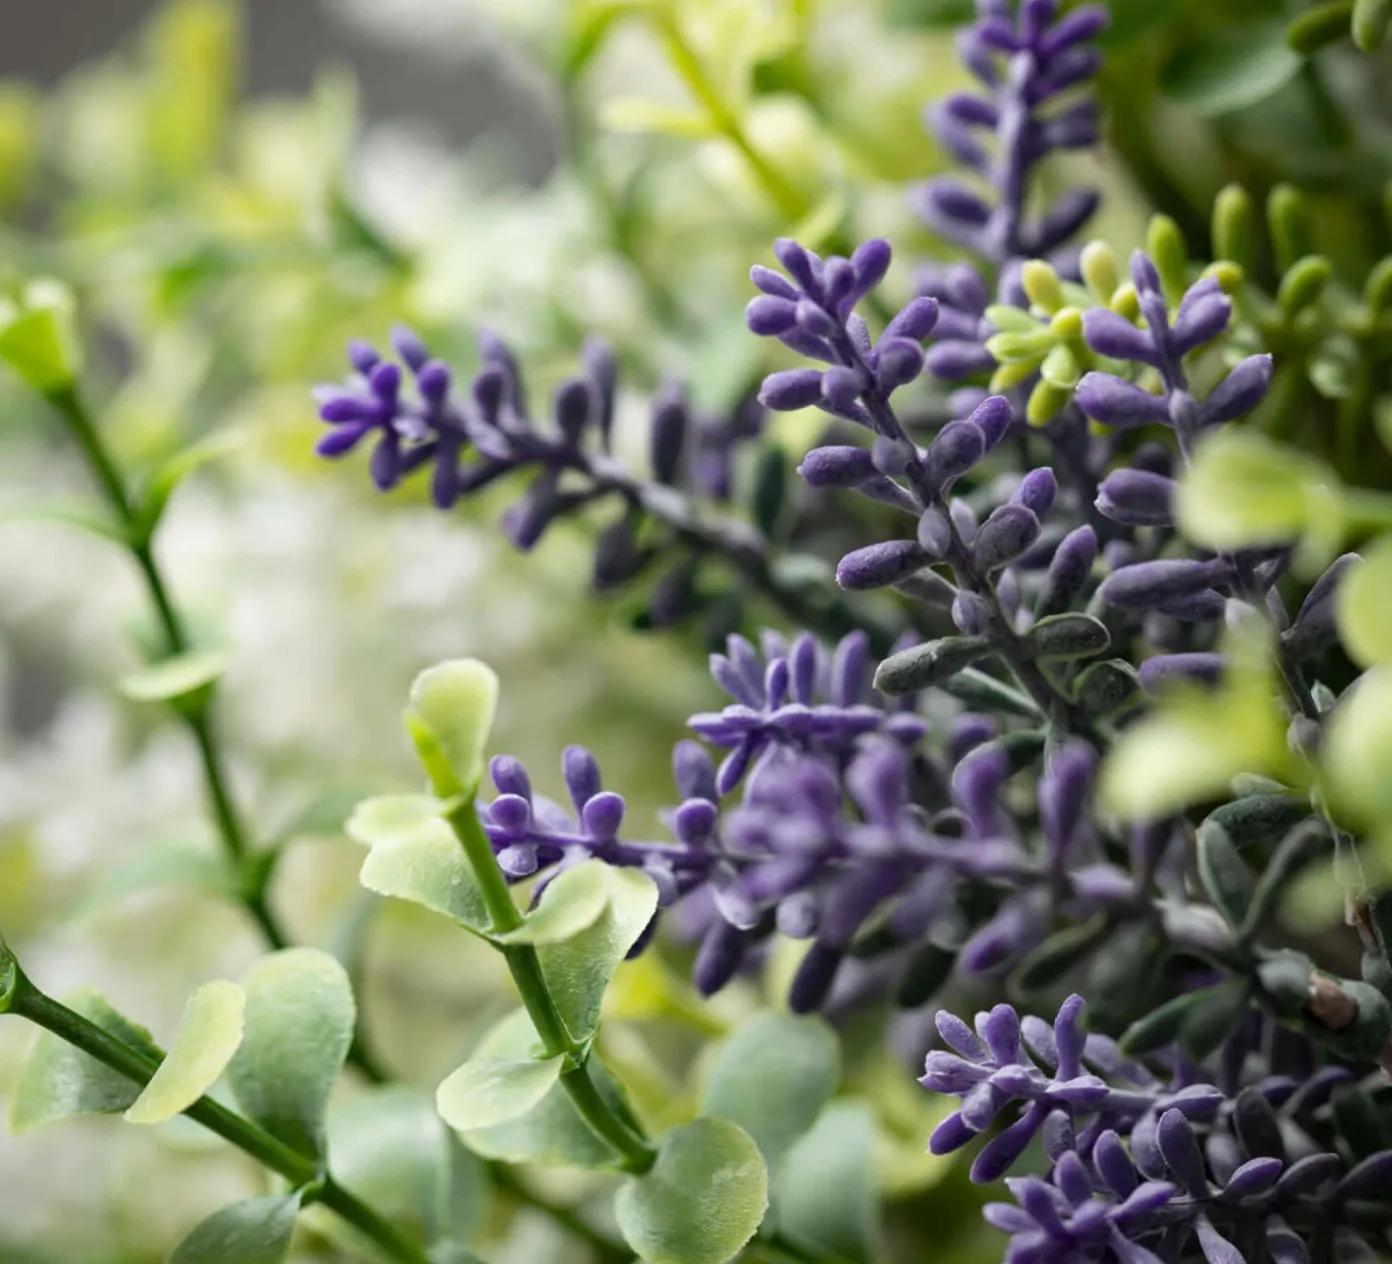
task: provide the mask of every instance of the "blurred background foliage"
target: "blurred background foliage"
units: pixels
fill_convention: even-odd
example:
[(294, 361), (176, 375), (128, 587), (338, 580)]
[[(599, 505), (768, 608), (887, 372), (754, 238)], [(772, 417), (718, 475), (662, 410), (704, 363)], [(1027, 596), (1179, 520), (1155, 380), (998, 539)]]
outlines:
[[(481, 323), (513, 339), (539, 390), (571, 368), (583, 336), (600, 332), (616, 346), (630, 387), (619, 435), (641, 454), (645, 394), (669, 376), (685, 378), (702, 407), (729, 407), (768, 365), (742, 320), (748, 270), (780, 232), (826, 248), (880, 233), (900, 252), (891, 283), (909, 294), (914, 258), (947, 253), (909, 215), (905, 187), (945, 165), (919, 123), (923, 105), (960, 84), (949, 31), (968, 14), (957, 0), (324, 0), (326, 19), (402, 60), (477, 78), (481, 129), (442, 110), (425, 119), (363, 109), (352, 65), (325, 61), (296, 95), (258, 93), (245, 32), (280, 1), (178, 0), (155, 9), (109, 50), (41, 88), (19, 76), (0, 84), (0, 285), (47, 273), (74, 285), (90, 323), (88, 380), (106, 432), (127, 468), (141, 470), (206, 433), (231, 438), (231, 452), (181, 490), (163, 550), (181, 602), (234, 648), (221, 715), (259, 834), (288, 839), (274, 889), (275, 906), (300, 942), (355, 945), (373, 1036), (385, 1062), (406, 1081), (431, 1087), (510, 1001), (496, 958), (403, 904), (360, 912), (356, 850), (336, 829), (356, 793), (411, 774), (396, 711), (421, 666), (460, 653), (486, 657), (506, 682), (499, 738), (554, 793), (563, 745), (585, 742), (644, 822), (669, 798), (668, 752), (686, 714), (710, 704), (697, 641), (637, 636), (624, 612), (586, 598), (583, 526), (558, 530), (520, 565), (491, 528), (496, 501), (445, 518), (414, 494), (377, 501), (357, 473), (313, 461), (312, 383), (339, 375), (344, 340), (410, 322), (446, 357), (467, 366)], [(179, 736), (115, 694), (140, 609), (134, 578), (103, 544), (60, 521), (87, 492), (50, 419), (14, 383), (0, 381), (0, 923), (50, 992), (86, 981), (163, 1035), (199, 982), (240, 971), (259, 949), (241, 914), (198, 892), (199, 868), (168, 859), (208, 848), (192, 757)], [(1211, 257), (1210, 208), (1220, 187), (1239, 180), (1258, 207), (1285, 180), (1305, 188), (1312, 243), (1350, 285), (1392, 247), (1389, 52), (1360, 53), (1336, 30), (1313, 58), (1290, 50), (1285, 28), (1300, 11), (1268, 0), (1114, 0), (1103, 80), (1108, 147), (1050, 171), (1057, 187), (1083, 172), (1109, 194), (1094, 234), (1127, 251), (1157, 208), (1179, 223), (1194, 258)], [(266, 1178), (190, 1131), (143, 1132), (80, 1122), (19, 1141), (0, 1135), (0, 1262), (130, 1264), (160, 1260), (195, 1220)], [(937, 1108), (906, 1073), (922, 1056), (926, 1015), (901, 1015), (886, 1053), (883, 1014), (847, 1019), (848, 1087), (875, 1103), (892, 1260), (987, 1261), (999, 1252), (960, 1170), (922, 1153)], [(682, 948), (667, 946), (621, 974), (603, 1051), (653, 1117), (682, 1114), (712, 1039), (781, 988), (752, 982), (704, 1005), (686, 988)], [(495, 1264), (573, 1261), (579, 1247), (545, 1219), (470, 1186), (483, 1249)], [(1310, 373), (1309, 446), (1339, 452), (1337, 400)], [(30, 1034), (16, 1023), (0, 1029), (0, 1098)], [(1274, 293), (1282, 261), (1261, 240), (1248, 279)], [(296, 1259), (352, 1258), (310, 1232)], [(1358, 482), (1389, 482), (1386, 460), (1358, 463)], [(557, 1198), (583, 1199), (586, 1187), (551, 1178)], [(367, 1117), (349, 1093), (339, 1127)]]

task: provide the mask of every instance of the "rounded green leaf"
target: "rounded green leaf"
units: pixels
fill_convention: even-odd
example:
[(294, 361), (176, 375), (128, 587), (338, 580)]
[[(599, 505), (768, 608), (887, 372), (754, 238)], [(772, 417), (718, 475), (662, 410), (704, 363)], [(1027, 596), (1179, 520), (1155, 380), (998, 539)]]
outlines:
[(593, 925), (605, 911), (610, 895), (609, 867), (601, 861), (590, 860), (565, 870), (546, 887), (538, 906), (517, 930), (496, 937), (503, 943), (555, 944), (573, 937)]
[(774, 1210), (781, 1233), (817, 1254), (857, 1264), (867, 1264), (877, 1258), (879, 1215), (875, 1153), (875, 1120), (869, 1107), (862, 1102), (838, 1101), (828, 1104), (811, 1129), (791, 1147), (775, 1182)]
[(244, 1040), (228, 1067), (230, 1083), (244, 1111), (274, 1135), (297, 1150), (313, 1156), (319, 1153), (324, 1110), (352, 1042), (356, 1010), (349, 978), (341, 965), (331, 955), (315, 949), (293, 948), (271, 954), (255, 964), (242, 981), (246, 996)]
[(1161, 84), (1166, 95), (1206, 117), (1217, 116), (1258, 103), (1282, 89), (1300, 69), (1303, 59), (1287, 45), (1284, 26), (1279, 22), (1262, 25), (1248, 25), (1209, 36), (1203, 42), (1182, 44), (1162, 77)]
[(227, 664), (227, 654), (213, 651), (198, 651), (176, 656), (126, 674), (119, 681), (120, 692), (132, 700), (144, 702), (190, 703), (205, 699), (212, 687), (223, 674)]
[[(470, 1150), (483, 1157), (510, 1163), (528, 1162), (589, 1168), (611, 1167), (620, 1157), (588, 1127), (571, 1102), (563, 1086), (556, 1084), (534, 1108), (516, 1118), (490, 1127), (461, 1130), (460, 1137)], [(516, 1011), (489, 1030), (474, 1053), (475, 1057), (503, 1060), (528, 1058), (539, 1046), (539, 1038), (525, 1010)], [(592, 1055), (588, 1063), (601, 1095), (618, 1112), (626, 1109), (619, 1087)]]
[(624, 1238), (646, 1264), (722, 1264), (734, 1258), (756, 1233), (768, 1206), (768, 1172), (757, 1145), (739, 1126), (720, 1118), (702, 1118), (673, 1130), (663, 1139), (654, 1167), (644, 1176), (628, 1181), (616, 1194), (615, 1211)]
[(559, 1081), (565, 1060), (563, 1055), (545, 1059), (473, 1059), (461, 1066), (440, 1084), (437, 1094), (437, 1108), (441, 1116), (451, 1127), (461, 1130), (490, 1127), (521, 1116), (538, 1104)]
[(367, 798), (357, 803), (344, 826), (344, 831), (349, 838), (369, 846), (408, 838), (442, 817), (446, 805), (435, 797), (427, 795), (393, 794)]
[(252, 1198), (229, 1205), (201, 1222), (170, 1256), (169, 1264), (277, 1264), (284, 1259), (290, 1244), (301, 1201), (299, 1192), (287, 1195)]
[(701, 1114), (728, 1119), (740, 1125), (755, 1141), (771, 1170), (795, 1140), (810, 1128), (837, 1085), (840, 1072), (839, 1044), (834, 1034), (821, 1019), (767, 1011), (743, 1022), (722, 1046), (706, 1076), (701, 1099)]
[(364, 862), (359, 875), (362, 886), (379, 894), (409, 900), (448, 917), (470, 930), (481, 934), (490, 924), (486, 904), (462, 848), (447, 823), (439, 818), (428, 821), (412, 834), (375, 843)]
[(484, 753), (496, 710), (498, 680), (494, 671), (477, 659), (459, 659), (440, 664), (421, 673), (413, 684), (405, 717), (406, 727), (436, 791), (443, 796), (472, 795), (481, 778), (484, 766)]
[(1392, 819), (1392, 703), (1392, 665), (1377, 665), (1368, 670), (1339, 704), (1330, 723), (1322, 761), (1336, 808), (1342, 816), (1370, 829)]
[(77, 330), (72, 292), (59, 281), (43, 279), (28, 284), (18, 304), (10, 300), (0, 300), (0, 359), (34, 390), (44, 394), (56, 394), (72, 387), (81, 368), (81, 345)]
[(651, 921), (657, 910), (657, 888), (649, 876), (636, 869), (603, 866), (609, 896), (602, 914), (586, 929), (560, 942), (541, 944), (538, 950), (541, 966), (558, 1009), (573, 1040), (587, 1040), (598, 1028), (604, 992), (616, 969)]
[(84, 895), (74, 912), (76, 918), (90, 917), (131, 895), (158, 887), (175, 886), (195, 889), (211, 894), (228, 894), (234, 889), (234, 875), (224, 856), (194, 843), (177, 839), (153, 844), (102, 876), (91, 891)]
[[(96, 1113), (115, 1113), (126, 1110), (138, 1097), (141, 1088), (136, 1083), (87, 1055), (44, 1029), (38, 1033), (25, 1060), (11, 1097), (10, 1126), (13, 1132), (20, 1133), (69, 1118)], [(98, 992), (83, 988), (63, 998), (65, 1005), (123, 1042), (148, 1052), (154, 1050), (150, 1032), (120, 1016)]]
[(1392, 664), (1392, 534), (1378, 540), (1367, 553), (1363, 561), (1351, 569), (1340, 584), (1337, 594), (1337, 620), (1343, 644), (1352, 659), (1362, 667), (1378, 664)]
[(136, 509), (136, 529), (140, 538), (148, 540), (156, 529), (174, 492), (183, 480), (203, 466), (228, 454), (240, 444), (242, 436), (228, 431), (219, 431), (192, 444), (170, 457), (157, 467), (148, 480)]
[(242, 1039), (245, 997), (239, 985), (226, 981), (215, 981), (203, 986), (190, 998), (169, 1051), (158, 1070), (124, 1116), (130, 1123), (151, 1124), (163, 1122), (181, 1113), (201, 1097), (226, 1068)]

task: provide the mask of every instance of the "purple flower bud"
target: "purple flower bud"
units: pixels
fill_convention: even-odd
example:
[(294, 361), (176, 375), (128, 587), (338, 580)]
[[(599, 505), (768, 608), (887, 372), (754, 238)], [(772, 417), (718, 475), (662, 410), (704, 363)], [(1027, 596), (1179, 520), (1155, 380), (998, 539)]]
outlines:
[(348, 359), (355, 371), (366, 377), (381, 359), (379, 354), (374, 347), (362, 340), (354, 339), (348, 343)]
[(1203, 425), (1213, 425), (1231, 421), (1253, 410), (1263, 399), (1270, 385), (1273, 374), (1273, 358), (1268, 353), (1248, 357), (1239, 362), (1211, 392), (1200, 408), (1200, 418)]
[(429, 360), (429, 353), (419, 335), (407, 326), (398, 324), (391, 330), (391, 342), (399, 357), (414, 372), (418, 372)]
[(1012, 503), (1025, 507), (1041, 519), (1048, 514), (1054, 502), (1057, 490), (1057, 480), (1051, 468), (1041, 467), (1028, 472), (1012, 494), (1011, 499)]
[(920, 188), (919, 206), (930, 225), (946, 229), (978, 228), (990, 221), (991, 209), (981, 196), (963, 182), (951, 177), (941, 177), (925, 182)]
[(1164, 602), (1159, 608), (1162, 613), (1180, 621), (1195, 623), (1213, 622), (1223, 617), (1227, 606), (1226, 599), (1216, 590), (1208, 589), (1191, 595)]
[(870, 682), (869, 657), (869, 638), (862, 630), (847, 635), (839, 642), (833, 655), (829, 673), (828, 692), (832, 702), (839, 707), (849, 707), (861, 702)]
[(840, 588), (856, 591), (886, 587), (922, 568), (930, 561), (916, 540), (892, 540), (854, 550), (843, 557), (837, 567), (836, 580)]
[(870, 450), (858, 447), (837, 445), (810, 449), (798, 470), (810, 487), (817, 488), (851, 488), (864, 481), (875, 477), (877, 473)]
[(370, 458), (370, 473), (375, 485), (382, 491), (390, 490), (398, 483), (401, 473), (401, 453), (399, 436), (392, 430), (388, 430), (383, 433)]
[(813, 252), (806, 250), (790, 238), (780, 238), (775, 241), (773, 249), (776, 257), (787, 273), (806, 295), (815, 298), (821, 298), (821, 286), (817, 273), (818, 258)]
[(986, 631), (991, 622), (991, 608), (984, 598), (977, 594), (966, 590), (959, 590), (954, 599), (951, 612), (954, 625), (962, 632), (969, 635), (980, 635)]
[(676, 482), (690, 424), (690, 412), (684, 393), (678, 387), (668, 386), (655, 397), (652, 406), (650, 440), (651, 461), (656, 482), (670, 486)]
[(1171, 479), (1141, 470), (1124, 469), (1113, 472), (1101, 483), (1096, 503), (1099, 511), (1111, 520), (1134, 526), (1169, 526), (1172, 522), (1172, 507), (1175, 484)]
[(892, 249), (887, 241), (877, 238), (867, 240), (855, 249), (850, 261), (855, 270), (857, 294), (863, 295), (878, 285), (887, 273), (892, 257)]
[(986, 451), (985, 437), (980, 429), (971, 421), (956, 421), (944, 426), (935, 437), (928, 450), (925, 465), (925, 475), (930, 484), (941, 489), (971, 469)]
[(1107, 308), (1092, 308), (1083, 314), (1084, 337), (1089, 347), (1096, 353), (1110, 358), (1156, 365), (1161, 358), (1149, 334), (1135, 326), (1121, 315)]
[(1175, 681), (1181, 680), (1213, 683), (1221, 676), (1226, 660), (1222, 654), (1210, 652), (1183, 652), (1153, 656), (1140, 665), (1138, 675), (1143, 687), (1149, 692), (1153, 692)]
[(848, 314), (856, 299), (858, 290), (856, 272), (850, 261), (838, 256), (827, 259), (823, 269), (822, 281), (826, 308), (832, 312)]
[(945, 340), (934, 344), (927, 350), (926, 363), (928, 371), (935, 377), (944, 381), (956, 381), (990, 372), (996, 365), (994, 358), (984, 346), (976, 343), (956, 340)]
[(1009, 401), (1004, 396), (994, 395), (985, 397), (972, 411), (968, 420), (980, 430), (985, 440), (986, 451), (992, 451), (1005, 436), (1013, 419), (1013, 410)]
[(1086, 742), (1076, 739), (1069, 742), (1057, 751), (1040, 783), (1038, 794), (1041, 820), (1049, 846), (1051, 863), (1056, 867), (1063, 867), (1068, 849), (1078, 827), (1097, 766), (1097, 754)]
[(588, 835), (596, 839), (613, 839), (621, 827), (627, 804), (622, 796), (610, 791), (600, 791), (586, 800), (581, 812), (582, 823)]
[(924, 363), (924, 352), (916, 341), (897, 337), (881, 339), (877, 349), (878, 362), (876, 372), (877, 384), (881, 391), (890, 392), (914, 380), (922, 371)]
[(750, 271), (750, 279), (755, 286), (765, 294), (788, 301), (794, 305), (800, 296), (796, 287), (783, 275), (762, 265), (754, 265)]
[(748, 935), (721, 918), (715, 921), (705, 935), (697, 953), (693, 969), (693, 983), (702, 995), (711, 996), (722, 989), (737, 972), (744, 958)]
[(531, 823), (532, 817), (531, 805), (528, 798), (515, 794), (502, 794), (487, 806), (489, 822), (510, 834), (520, 835), (526, 832)]
[(919, 519), (916, 535), (921, 546), (930, 558), (939, 559), (946, 555), (951, 545), (951, 525), (948, 519), (936, 509), (930, 508), (923, 512)]
[[(1074, 189), (1063, 194), (1027, 232), (1029, 253), (1042, 256), (1050, 255), (1077, 232), (1094, 214), (1101, 200), (1100, 195), (1094, 190)], [(1075, 138), (1071, 135), (1062, 143), (1069, 147), (1083, 147), (1095, 142), (1096, 122), (1088, 119), (1086, 133)]]
[(334, 429), (321, 436), (314, 448), (318, 455), (328, 458), (338, 458), (350, 452), (373, 427), (369, 422), (345, 423), (336, 424)]
[(999, 120), (999, 112), (995, 103), (982, 97), (967, 93), (955, 93), (940, 103), (940, 110), (961, 123), (988, 128), (995, 128)]
[(1060, 543), (1050, 564), (1043, 591), (1036, 605), (1036, 617), (1041, 618), (1067, 610), (1088, 581), (1096, 555), (1097, 545), (1095, 532), (1091, 526), (1085, 525), (1070, 532)]
[(1075, 400), (1084, 413), (1091, 419), (1120, 428), (1130, 428), (1150, 424), (1169, 422), (1170, 413), (1165, 397), (1150, 394), (1139, 387), (1113, 375), (1095, 371), (1084, 374), (1075, 391)]
[(839, 327), (836, 321), (819, 305), (807, 299), (802, 299), (795, 305), (795, 317), (798, 327), (805, 333), (817, 338), (830, 339), (836, 335)]
[(746, 307), (746, 323), (753, 333), (763, 336), (774, 336), (784, 333), (796, 322), (797, 302), (785, 298), (768, 295), (761, 295), (749, 301)]
[(1132, 564), (1115, 572), (1104, 580), (1100, 589), (1102, 597), (1108, 604), (1125, 608), (1146, 609), (1164, 605), (1194, 595), (1227, 578), (1230, 572), (1229, 564), (1220, 560), (1207, 562), (1186, 560), (1158, 560)]
[(884, 332), (882, 341), (887, 338), (906, 338), (920, 343), (936, 328), (939, 317), (939, 304), (934, 298), (918, 297), (909, 302), (889, 323)]
[(793, 369), (773, 373), (765, 379), (759, 394), (759, 401), (774, 411), (794, 411), (817, 403), (822, 393), (822, 372), (812, 369)]
[(516, 758), (509, 756), (495, 756), (490, 762), (490, 777), (500, 794), (517, 796), (530, 801), (532, 794), (532, 790), (529, 778), (524, 766)]
[(804, 632), (796, 638), (789, 652), (790, 676), (790, 688), (795, 701), (804, 705), (811, 704), (815, 692), (819, 661), (816, 643), (811, 634)]
[(1106, 9), (1098, 5), (1083, 5), (1072, 10), (1043, 34), (1036, 44), (1036, 54), (1042, 58), (1048, 59), (1073, 46), (1094, 38), (1108, 25), (1109, 17)]
[(1172, 357), (1180, 357), (1220, 336), (1227, 329), (1232, 313), (1232, 301), (1213, 284), (1215, 292), (1206, 290), (1191, 300), (1187, 295), (1179, 310), (1176, 321), (1169, 335), (1169, 352)]
[(1021, 505), (1008, 504), (996, 509), (980, 527), (973, 545), (973, 559), (978, 568), (989, 573), (1008, 565), (1029, 548), (1038, 538), (1041, 528), (1037, 516)]
[(585, 748), (578, 745), (572, 745), (565, 748), (562, 758), (563, 774), (571, 800), (579, 812), (585, 804), (602, 790), (600, 771), (594, 756)]
[(708, 752), (701, 744), (689, 739), (677, 741), (673, 751), (673, 775), (678, 792), (684, 800), (702, 799), (714, 802), (718, 799), (715, 789), (715, 774), (713, 762)]
[(799, 965), (790, 987), (788, 999), (789, 1009), (796, 1014), (812, 1013), (820, 1007), (830, 991), (838, 969), (844, 956), (844, 950), (829, 945), (819, 940), (815, 940)]
[(1315, 584), (1302, 604), (1293, 625), (1283, 636), (1287, 650), (1298, 658), (1311, 658), (1337, 642), (1338, 632), (1335, 620), (1338, 588), (1350, 570), (1359, 560), (1358, 555), (1349, 553), (1335, 560)]
[(1143, 251), (1137, 250), (1132, 253), (1130, 260), (1130, 270), (1133, 282), (1138, 293), (1142, 295), (1153, 293), (1158, 294), (1161, 288), (1160, 277), (1155, 265)]

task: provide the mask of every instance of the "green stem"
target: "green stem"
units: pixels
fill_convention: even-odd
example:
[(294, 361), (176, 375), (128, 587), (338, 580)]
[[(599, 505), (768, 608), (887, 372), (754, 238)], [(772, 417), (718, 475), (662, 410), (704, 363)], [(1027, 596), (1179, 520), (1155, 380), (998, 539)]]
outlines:
[[(141, 1086), (149, 1084), (163, 1057), (129, 1047), (99, 1026), (41, 992), (20, 973), (10, 1009)], [(320, 1180), (320, 1167), (314, 1160), (294, 1150), (248, 1120), (206, 1097), (201, 1097), (183, 1113), (300, 1188)], [(372, 1208), (329, 1178), (317, 1192), (316, 1198), (381, 1248), (390, 1258), (405, 1264), (430, 1264), (426, 1254)]]
[[(186, 653), (191, 644), (146, 531), (142, 530), (136, 506), (92, 416), (74, 387), (45, 397), (65, 420), (110, 507), (125, 532), (130, 555), (142, 577), (169, 655)], [(213, 722), (205, 710), (179, 714), (198, 748), (207, 802), (225, 853), (241, 871), (255, 850), (229, 785), (225, 759)], [(291, 943), (272, 913), (266, 896), (268, 869), (257, 869), (258, 876), (241, 891), (240, 900), (272, 949), (281, 949)], [(368, 1078), (377, 1082), (385, 1078), (366, 1049), (360, 1025), (348, 1059)]]
[(573, 1208), (555, 1202), (538, 1194), (526, 1186), (508, 1166), (499, 1163), (492, 1165), (491, 1174), (495, 1185), (520, 1203), (542, 1213), (588, 1245), (600, 1264), (626, 1264), (633, 1259), (633, 1252), (621, 1243), (607, 1236), (592, 1226)]
[[(640, 1173), (649, 1170), (655, 1159), (655, 1150), (648, 1140), (617, 1115), (599, 1092), (590, 1071), (588, 1043), (577, 1043), (570, 1035), (546, 981), (536, 949), (531, 944), (498, 944), (547, 1056), (565, 1056), (571, 1064), (561, 1077), (561, 1084), (587, 1125), (622, 1157), (623, 1169)], [(447, 817), (463, 849), (481, 890), (493, 932), (503, 934), (518, 929), (524, 920), (512, 898), (512, 894), (475, 810), (472, 795), (467, 793)]]

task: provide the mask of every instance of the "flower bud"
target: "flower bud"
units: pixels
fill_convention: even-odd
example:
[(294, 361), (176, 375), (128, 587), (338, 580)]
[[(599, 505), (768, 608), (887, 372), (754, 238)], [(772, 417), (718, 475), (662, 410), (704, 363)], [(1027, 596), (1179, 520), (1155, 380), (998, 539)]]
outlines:
[(847, 554), (841, 559), (836, 572), (836, 582), (844, 589), (856, 591), (887, 587), (924, 566), (930, 560), (916, 541), (904, 540), (893, 540), (864, 547)]
[(994, 511), (978, 531), (973, 547), (973, 559), (978, 568), (988, 573), (1000, 569), (1016, 559), (1036, 541), (1041, 530), (1038, 518), (1022, 505), (1005, 505)]
[(759, 393), (759, 401), (773, 411), (793, 411), (816, 404), (821, 397), (823, 373), (813, 369), (793, 369), (773, 373), (766, 378)]

